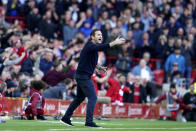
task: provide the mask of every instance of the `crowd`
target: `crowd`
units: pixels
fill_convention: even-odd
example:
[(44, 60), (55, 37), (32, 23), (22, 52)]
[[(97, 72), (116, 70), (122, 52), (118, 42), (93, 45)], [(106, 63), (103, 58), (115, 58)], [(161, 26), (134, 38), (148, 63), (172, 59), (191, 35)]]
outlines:
[[(163, 69), (165, 73), (165, 82), (177, 83), (177, 79), (182, 77), (186, 78), (186, 87), (190, 88), (190, 79), (192, 68), (192, 60), (196, 59), (196, 26), (196, 4), (195, 0), (123, 0), (121, 1), (115, 0), (23, 0), (1, 0), (0, 23), (0, 82), (3, 83), (0, 92), (6, 97), (30, 97), (31, 82), (42, 80), (48, 85), (44, 86), (43, 96), (46, 98), (73, 100), (76, 94), (76, 83), (73, 78), (79, 59), (79, 55), (82, 48), (89, 39), (89, 35), (93, 29), (99, 29), (103, 32), (104, 42), (109, 42), (119, 36), (126, 38), (126, 43), (120, 47), (115, 47), (99, 53), (99, 58), (98, 62), (100, 65), (107, 66), (107, 57), (111, 56), (117, 59), (110, 61), (113, 65), (106, 75), (95, 72), (92, 77), (98, 95), (110, 97), (112, 102), (123, 106), (123, 102), (136, 103), (143, 103), (150, 102), (158, 95), (156, 87), (158, 83), (154, 81), (153, 69), (150, 62), (150, 58), (154, 58), (162, 60), (156, 62), (156, 69)], [(21, 21), (16, 20), (12, 23), (6, 16), (19, 16), (24, 17), (25, 28), (21, 28)], [(133, 57), (142, 58), (136, 66), (133, 62)]]

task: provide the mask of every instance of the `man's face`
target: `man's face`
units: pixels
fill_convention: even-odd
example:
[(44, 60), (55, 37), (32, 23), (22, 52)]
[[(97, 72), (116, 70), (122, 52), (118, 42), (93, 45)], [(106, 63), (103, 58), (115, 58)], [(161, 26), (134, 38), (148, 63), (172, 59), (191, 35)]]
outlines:
[(94, 36), (92, 36), (92, 40), (96, 43), (101, 44), (103, 39), (101, 31), (96, 31)]

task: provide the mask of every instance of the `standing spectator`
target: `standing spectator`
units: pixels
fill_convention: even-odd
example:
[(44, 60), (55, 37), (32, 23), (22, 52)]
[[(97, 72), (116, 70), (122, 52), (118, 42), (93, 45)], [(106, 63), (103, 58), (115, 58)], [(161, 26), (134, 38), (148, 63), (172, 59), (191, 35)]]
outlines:
[[(166, 48), (167, 44), (166, 46), (167, 42), (166, 44), (167, 40), (166, 36), (162, 35), (159, 37), (159, 40), (155, 47), (155, 50), (156, 58), (161, 59), (162, 59), (163, 61), (166, 50)], [(161, 61), (156, 61), (156, 68), (158, 69), (162, 69), (163, 68), (162, 64), (163, 66), (163, 62)]]
[(185, 61), (185, 72), (186, 84), (186, 88), (190, 87), (189, 86), (191, 76), (192, 66), (191, 67), (192, 63), (191, 59), (193, 55), (193, 51), (194, 52), (192, 47), (192, 43), (188, 42), (187, 39), (183, 39), (182, 46), (184, 47), (182, 53), (183, 57), (184, 55)]
[(67, 26), (66, 24), (63, 28), (63, 31), (64, 45), (67, 45), (69, 41), (70, 41), (75, 37), (78, 32), (78, 30), (75, 26), (75, 22), (72, 20), (70, 20)]
[(181, 52), (180, 47), (175, 47), (174, 51), (175, 52), (171, 54), (167, 59), (165, 65), (165, 71), (167, 75), (170, 71), (171, 73), (172, 66), (174, 63), (178, 63), (178, 68), (179, 70), (182, 74), (184, 77), (185, 67), (185, 60), (184, 56), (181, 55)]
[(54, 33), (56, 32), (57, 28), (57, 27), (52, 21), (52, 16), (51, 12), (52, 13), (51, 11), (47, 11), (43, 17), (39, 25), (39, 28), (40, 34), (48, 39), (54, 38)]
[(196, 121), (196, 94), (194, 92), (194, 85), (192, 85), (194, 84), (190, 85), (189, 92), (188, 92), (184, 95), (183, 100), (184, 104), (190, 107), (185, 113), (185, 117), (187, 121)]
[(133, 38), (136, 48), (137, 47), (141, 41), (142, 37), (142, 33), (143, 34), (141, 29), (139, 27), (139, 23), (137, 22), (136, 21), (133, 25), (133, 31), (132, 29), (133, 34), (132, 38)]
[(38, 119), (42, 120), (46, 120), (43, 115), (44, 115), (45, 98), (42, 95), (43, 89), (46, 88), (46, 84), (42, 81), (32, 81), (31, 84), (32, 90), (31, 88), (30, 95), (30, 96), (27, 102), (27, 104), (25, 108), (25, 114), (27, 115), (27, 119), (30, 120), (38, 120)]
[(169, 36), (168, 41), (166, 47), (166, 51), (164, 55), (164, 62), (168, 57), (168, 56), (174, 52), (174, 45), (175, 41), (173, 36)]
[(130, 50), (133, 48), (129, 48), (130, 44), (130, 41), (126, 41), (124, 45), (122, 45), (122, 47), (119, 51), (118, 58), (116, 63), (116, 67), (118, 71), (122, 73), (126, 76), (129, 71), (130, 71), (131, 66), (132, 62), (131, 64), (133, 54), (133, 50)]
[(40, 16), (38, 8), (33, 8), (31, 12), (28, 14), (27, 19), (27, 27), (30, 31), (34, 32), (38, 31), (38, 29), (39, 23), (41, 19), (41, 14)]

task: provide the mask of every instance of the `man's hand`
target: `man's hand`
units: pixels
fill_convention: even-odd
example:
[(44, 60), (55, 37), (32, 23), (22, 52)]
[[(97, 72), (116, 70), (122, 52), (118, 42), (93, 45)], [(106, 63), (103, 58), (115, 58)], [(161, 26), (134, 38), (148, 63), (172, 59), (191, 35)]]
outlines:
[(124, 44), (126, 40), (124, 39), (126, 38), (123, 38), (117, 37), (115, 40), (109, 43), (110, 47), (112, 47), (116, 45), (119, 45)]
[(97, 65), (96, 68), (98, 72), (103, 74), (107, 73), (107, 67), (102, 67), (104, 66)]

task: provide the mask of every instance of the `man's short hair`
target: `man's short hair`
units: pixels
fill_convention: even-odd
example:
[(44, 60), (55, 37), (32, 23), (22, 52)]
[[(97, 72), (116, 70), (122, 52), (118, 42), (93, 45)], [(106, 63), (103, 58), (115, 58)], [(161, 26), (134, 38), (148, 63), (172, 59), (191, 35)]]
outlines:
[(92, 29), (92, 33), (91, 31), (90, 37), (95, 36), (95, 32), (100, 31), (102, 30), (99, 29), (94, 29), (93, 31)]

